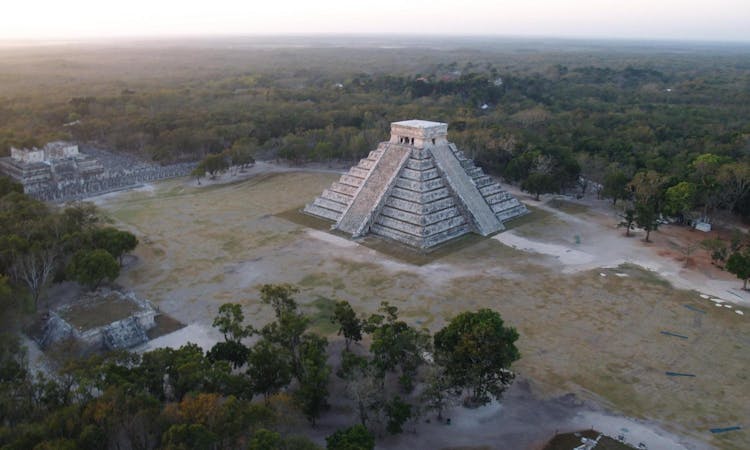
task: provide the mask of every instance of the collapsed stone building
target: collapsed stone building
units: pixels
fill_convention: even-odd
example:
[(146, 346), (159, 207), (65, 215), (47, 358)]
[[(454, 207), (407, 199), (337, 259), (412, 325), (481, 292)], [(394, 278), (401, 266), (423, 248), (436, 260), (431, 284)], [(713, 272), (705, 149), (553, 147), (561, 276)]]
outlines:
[(147, 300), (139, 298), (132, 292), (123, 292), (102, 288), (97, 291), (83, 294), (72, 302), (49, 311), (42, 323), (37, 325), (39, 329), (31, 334), (42, 349), (47, 349), (54, 345), (72, 340), (83, 346), (86, 350), (98, 351), (103, 350), (128, 349), (149, 341), (148, 331), (156, 326), (156, 317), (161, 313)]
[(24, 188), (24, 192), (39, 200), (48, 201), (68, 201), (134, 186), (140, 183), (178, 176), (188, 175), (195, 166), (192, 162), (163, 166), (145, 162), (131, 156), (112, 153), (91, 147), (85, 149), (85, 153), (79, 151), (79, 145), (62, 141), (47, 143), (43, 148), (20, 149), (11, 147), (11, 156), (0, 158), (0, 172), (20, 182)]
[(504, 230), (503, 222), (527, 213), (527, 208), (478, 167), (447, 139), (447, 124), (420, 120), (410, 120), (392, 123), (390, 140), (382, 143), (356, 166), (352, 168), (304, 209), (305, 213), (336, 222), (332, 227), (358, 238), (370, 233), (425, 250), (471, 232), (486, 236)]

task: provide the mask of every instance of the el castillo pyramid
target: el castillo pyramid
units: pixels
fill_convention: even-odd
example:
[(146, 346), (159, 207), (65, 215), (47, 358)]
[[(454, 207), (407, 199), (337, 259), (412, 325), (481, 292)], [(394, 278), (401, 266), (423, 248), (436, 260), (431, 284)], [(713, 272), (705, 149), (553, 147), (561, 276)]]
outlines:
[(527, 208), (478, 167), (451, 143), (447, 141), (447, 124), (420, 120), (410, 120), (391, 123), (391, 139), (387, 142), (383, 142), (356, 166), (352, 168), (304, 209), (305, 213), (336, 222), (332, 227), (358, 238), (370, 233), (394, 240), (419, 249), (428, 249), (470, 232), (485, 236), (504, 230), (503, 222), (528, 212)]

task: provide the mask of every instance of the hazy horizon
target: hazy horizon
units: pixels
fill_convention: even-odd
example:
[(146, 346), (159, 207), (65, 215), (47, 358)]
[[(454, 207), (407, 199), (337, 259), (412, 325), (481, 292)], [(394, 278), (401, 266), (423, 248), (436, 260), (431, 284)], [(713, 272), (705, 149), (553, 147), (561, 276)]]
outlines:
[(211, 2), (166, 0), (160, 1), (132, 0), (125, 5), (109, 6), (90, 0), (71, 0), (67, 2), (43, 0), (6, 6), (0, 19), (0, 42), (87, 41), (98, 39), (130, 39), (311, 35), (470, 36), (508, 38), (535, 38), (692, 41), (697, 42), (750, 42), (750, 2), (739, 0), (717, 0), (713, 2), (666, 0), (655, 2), (636, 0), (627, 3), (608, 0), (581, 0), (570, 2), (543, 0), (470, 1), (457, 8), (455, 3), (444, 0), (402, 2), (395, 0), (384, 0), (364, 6), (360, 3), (338, 0), (312, 2), (289, 0), (260, 4), (227, 0), (215, 0)]

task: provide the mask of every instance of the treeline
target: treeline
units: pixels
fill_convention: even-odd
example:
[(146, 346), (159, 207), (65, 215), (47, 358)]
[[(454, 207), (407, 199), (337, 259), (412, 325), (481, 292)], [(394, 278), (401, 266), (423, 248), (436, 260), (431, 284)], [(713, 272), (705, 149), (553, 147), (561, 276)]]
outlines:
[(176, 349), (164, 348), (140, 354), (117, 352), (82, 360), (73, 359), (53, 378), (31, 373), (24, 360), (25, 352), (11, 336), (3, 335), (0, 344), (0, 446), (10, 449), (100, 449), (104, 448), (173, 449), (224, 449), (283, 450), (320, 448), (307, 439), (286, 433), (295, 417), (286, 405), (290, 404), (314, 426), (326, 416), (332, 387), (347, 400), (346, 408), (356, 412), (350, 424), (327, 437), (327, 449), (346, 450), (373, 449), (377, 436), (400, 433), (429, 411), (440, 413), (465, 395), (464, 404), (480, 405), (499, 398), (515, 377), (509, 366), (520, 357), (514, 343), (519, 338), (515, 329), (505, 326), (499, 314), (488, 309), (460, 314), (432, 337), (427, 330), (415, 328), (399, 318), (397, 308), (384, 301), (378, 313), (360, 317), (345, 300), (337, 303), (331, 321), (338, 325), (346, 343), (340, 355), (331, 355), (327, 339), (310, 331), (310, 318), (303, 314), (293, 296), (297, 289), (288, 285), (263, 285), (260, 302), (272, 308), (276, 319), (258, 329), (246, 324), (240, 304), (222, 304), (213, 324), (225, 337), (206, 353), (192, 343)]
[[(29, 298), (32, 309), (36, 309), (45, 289), (50, 283), (73, 280), (92, 289), (98, 287), (104, 279), (112, 281), (117, 278), (125, 254), (135, 249), (139, 241), (133, 234), (107, 225), (93, 205), (87, 203), (71, 204), (61, 208), (45, 204), (24, 194), (22, 186), (0, 175), (0, 306), (14, 298), (23, 306)], [(3, 296), (2, 291), (7, 291), (8, 295)]]
[[(564, 65), (558, 56), (513, 57), (514, 64), (503, 65), (501, 57), (476, 56), (476, 61), (446, 62), (447, 54), (421, 58), (423, 70), (413, 70), (417, 51), (402, 63), (404, 70), (362, 71), (355, 65), (327, 65), (326, 71), (299, 66), (299, 60), (311, 58), (303, 50), (274, 58), (275, 67), (242, 70), (232, 62), (233, 74), (218, 68), (212, 78), (191, 78), (187, 68), (181, 78), (157, 78), (147, 83), (114, 83), (106, 94), (69, 96), (65, 101), (30, 98), (24, 100), (12, 99), (0, 107), (0, 148), (55, 138), (94, 142), (117, 150), (137, 153), (157, 161), (198, 160), (236, 148), (248, 149), (256, 159), (281, 158), (295, 163), (355, 161), (388, 137), (389, 122), (416, 117), (450, 123), (450, 138), (488, 171), (522, 185), (532, 193), (571, 192), (579, 187), (580, 178), (601, 185), (610, 172), (619, 171), (632, 178), (636, 173), (651, 170), (667, 177), (671, 186), (695, 177), (693, 160), (706, 153), (734, 162), (746, 162), (750, 148), (750, 64), (741, 55), (712, 58), (702, 54), (668, 55), (662, 63), (653, 55), (628, 54), (620, 59), (569, 53)], [(367, 65), (399, 66), (381, 51)], [(735, 203), (734, 210), (746, 216), (750, 213), (749, 198)], [(316, 65), (325, 65), (326, 53)]]

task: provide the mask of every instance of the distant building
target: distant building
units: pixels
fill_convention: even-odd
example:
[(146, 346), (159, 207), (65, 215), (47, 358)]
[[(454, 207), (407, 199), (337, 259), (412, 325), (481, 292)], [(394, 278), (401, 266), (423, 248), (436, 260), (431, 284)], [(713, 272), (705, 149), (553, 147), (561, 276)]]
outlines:
[(121, 154), (115, 154), (87, 147), (85, 153), (81, 153), (77, 144), (61, 141), (47, 143), (43, 148), (11, 148), (11, 157), (0, 157), (0, 173), (9, 176), (23, 185), (24, 192), (40, 200), (49, 201), (70, 201), (135, 185), (139, 183), (177, 176), (187, 175), (196, 164), (182, 163), (169, 166), (161, 166), (146, 162)]
[(13, 147), (11, 149), (11, 158), (15, 161), (28, 164), (54, 161), (69, 158), (73, 158), (79, 155), (78, 146), (74, 144), (62, 141), (55, 141), (47, 144), (41, 149), (34, 147), (30, 149), (20, 149)]

